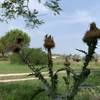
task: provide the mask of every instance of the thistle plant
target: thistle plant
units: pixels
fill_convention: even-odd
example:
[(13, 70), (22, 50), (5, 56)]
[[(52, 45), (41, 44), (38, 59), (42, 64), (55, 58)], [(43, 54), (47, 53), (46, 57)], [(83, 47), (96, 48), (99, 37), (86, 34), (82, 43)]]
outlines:
[[(80, 73), (79, 74), (75, 73), (73, 69), (70, 67), (71, 63), (69, 62), (67, 58), (65, 58), (64, 67), (59, 69), (55, 71), (53, 70), (54, 64), (53, 66), (52, 54), (51, 50), (55, 47), (55, 43), (53, 37), (50, 35), (46, 35), (44, 41), (44, 46), (48, 53), (48, 63), (47, 67), (43, 67), (39, 68), (35, 67), (35, 66), (28, 58), (28, 57), (31, 53), (31, 52), (26, 55), (25, 54), (24, 48), (22, 44), (23, 40), (22, 38), (18, 38), (14, 47), (12, 45), (12, 51), (18, 53), (22, 59), (25, 64), (27, 64), (30, 69), (31, 69), (35, 76), (36, 77), (45, 85), (39, 87), (33, 94), (31, 99), (35, 98), (35, 96), (42, 92), (46, 92), (50, 100), (73, 100), (75, 96), (78, 93), (79, 89), (79, 88), (82, 84), (88, 77), (91, 71), (90, 70), (88, 67), (89, 63), (91, 60), (95, 51), (97, 44), (98, 40), (100, 37), (100, 30), (97, 28), (95, 23), (91, 23), (93, 24), (90, 24), (90, 30), (86, 32), (83, 38), (83, 42), (88, 46), (88, 51), (86, 52), (87, 51), (76, 49), (79, 51), (85, 54), (85, 61), (83, 63), (82, 69)], [(61, 93), (60, 95), (58, 92), (58, 82), (60, 85), (58, 78), (59, 78), (58, 76), (60, 71), (64, 71), (64, 74), (66, 74), (62, 77), (66, 85), (66, 90), (64, 94)], [(49, 77), (48, 77), (50, 81), (47, 80), (42, 73), (41, 69), (44, 69), (42, 68), (46, 68), (48, 69), (48, 73)], [(73, 79), (73, 85), (71, 81), (71, 80)]]
[(49, 74), (51, 78), (52, 83), (53, 81), (52, 79), (53, 75), (53, 67), (52, 56), (51, 49), (55, 47), (55, 43), (54, 42), (53, 37), (45, 35), (47, 36), (45, 36), (44, 45), (45, 49), (47, 49), (48, 53), (48, 66)]
[[(85, 80), (86, 78), (87, 80), (87, 76), (88, 77), (90, 73), (90, 69), (86, 67), (88, 66), (90, 61), (91, 61), (92, 57), (95, 52), (96, 47), (98, 39), (100, 38), (100, 30), (97, 28), (95, 23), (91, 23), (93, 24), (90, 24), (90, 30), (86, 32), (84, 38), (83, 36), (83, 41), (87, 44), (88, 48), (88, 52), (86, 54), (85, 50), (84, 52), (86, 56), (85, 55), (85, 60), (83, 64), (81, 73), (78, 75), (77, 76), (77, 77), (72, 76), (74, 77), (74, 82), (73, 86), (70, 91), (68, 95), (67, 94), (67, 99), (69, 100), (73, 100), (75, 95), (76, 95), (79, 89), (79, 87)], [(83, 50), (79, 50), (82, 51), (83, 54)]]
[(55, 47), (55, 43), (54, 42), (53, 37), (47, 35), (45, 36), (44, 45), (45, 49), (47, 49), (48, 53), (48, 70), (51, 83), (51, 92), (53, 97), (52, 98), (56, 97), (55, 96), (54, 90), (56, 92), (55, 90), (56, 88), (55, 82), (56, 83), (54, 79), (58, 77), (56, 75), (56, 77), (52, 74), (54, 74), (53, 71), (53, 65), (52, 56), (51, 49)]

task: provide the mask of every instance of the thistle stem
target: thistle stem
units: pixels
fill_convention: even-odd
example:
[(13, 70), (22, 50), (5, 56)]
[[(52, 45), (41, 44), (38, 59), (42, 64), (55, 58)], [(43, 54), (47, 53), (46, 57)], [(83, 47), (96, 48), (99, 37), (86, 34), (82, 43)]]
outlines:
[(88, 53), (85, 58), (84, 67), (83, 65), (83, 70), (86, 69), (86, 68), (91, 60), (93, 55), (95, 52), (96, 47), (97, 43), (97, 40), (94, 41), (89, 43), (88, 44), (89, 48), (88, 46)]
[(51, 79), (53, 76), (53, 69), (52, 56), (51, 49), (48, 49), (48, 68)]
[(82, 71), (74, 81), (74, 83), (73, 87), (70, 91), (70, 92), (67, 96), (67, 100), (73, 100), (73, 98), (74, 98), (78, 91), (78, 87), (79, 87), (81, 83), (85, 81), (86, 78), (87, 80), (87, 76), (88, 77), (90, 73), (90, 69), (87, 68), (88, 65), (91, 60), (93, 55), (96, 48), (97, 42), (97, 40), (94, 41), (88, 44), (89, 48), (88, 46), (88, 53), (85, 58), (85, 60)]
[(55, 87), (54, 79), (53, 70), (53, 66), (52, 55), (51, 50), (52, 49), (48, 48), (48, 68), (49, 74), (51, 81), (51, 98), (54, 99), (55, 97), (55, 92), (56, 94)]

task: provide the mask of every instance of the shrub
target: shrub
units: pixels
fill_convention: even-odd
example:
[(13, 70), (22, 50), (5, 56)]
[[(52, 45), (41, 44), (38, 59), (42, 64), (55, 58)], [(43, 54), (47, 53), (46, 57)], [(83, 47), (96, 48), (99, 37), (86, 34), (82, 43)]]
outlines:
[[(23, 51), (24, 49), (24, 54), (29, 56), (28, 57), (28, 58), (32, 64), (33, 63), (35, 65), (46, 65), (47, 63), (47, 55), (44, 51), (43, 52), (41, 48), (34, 49), (32, 48), (24, 48)], [(17, 64), (15, 63), (20, 64), (24, 64), (24, 63), (19, 54), (15, 53), (14, 53), (10, 56), (10, 60), (12, 64)]]
[(10, 60), (11, 64), (24, 64), (21, 58), (20, 59), (20, 55), (16, 53), (14, 53), (10, 56)]
[(44, 51), (43, 52), (41, 48), (25, 48), (24, 51), (25, 55), (28, 55), (28, 59), (31, 60), (29, 61), (35, 65), (46, 65), (47, 63), (47, 55)]

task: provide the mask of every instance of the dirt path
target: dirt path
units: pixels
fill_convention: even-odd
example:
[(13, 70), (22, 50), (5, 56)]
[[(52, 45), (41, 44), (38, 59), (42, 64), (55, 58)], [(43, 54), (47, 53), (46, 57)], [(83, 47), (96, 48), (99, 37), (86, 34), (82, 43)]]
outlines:
[[(33, 77), (35, 76), (30, 77), (26, 78), (28, 77), (24, 78), (25, 77), (21, 78), (19, 77), (21, 76), (25, 76), (25, 75), (27, 76), (32, 73), (17, 73), (15, 74), (0, 74), (0, 83), (11, 82), (23, 81), (28, 80), (37, 80), (39, 78)], [(42, 72), (42, 73), (45, 77), (43, 78), (50, 78), (48, 76), (48, 72)], [(8, 77), (14, 77), (14, 76), (18, 77), (14, 79), (15, 78), (11, 79)], [(63, 72), (59, 72), (61, 73), (65, 73), (65, 71), (61, 71)], [(5, 79), (5, 77), (6, 77), (6, 78)]]
[[(0, 77), (5, 76), (15, 76), (28, 75), (32, 73), (14, 73), (16, 74), (12, 73), (14, 74), (0, 74)], [(49, 72), (42, 72), (42, 74), (47, 74)]]
[[(7, 82), (14, 82), (19, 81), (32, 80), (36, 80), (39, 79), (33, 76), (29, 77), (25, 77), (26, 76), (27, 76), (32, 73), (17, 73), (15, 74), (0, 74), (0, 83)], [(48, 72), (42, 72), (42, 73), (45, 77), (46, 78), (50, 78), (48, 76)], [(62, 72), (58, 72), (61, 73), (65, 73), (65, 71), (60, 71)], [(18, 78), (15, 78), (16, 76)], [(96, 71), (95, 69), (94, 72)], [(14, 78), (12, 78), (13, 76)], [(20, 78), (20, 76), (21, 76), (21, 77)], [(6, 77), (6, 78), (5, 79), (5, 77)], [(11, 78), (10, 79), (10, 77), (11, 77)], [(24, 76), (24, 77), (23, 77), (23, 76)]]
[[(37, 80), (38, 78), (37, 78), (33, 76), (32, 77), (23, 77), (23, 78), (20, 78), (20, 76), (27, 76), (32, 73), (0, 74), (0, 83), (5, 83), (5, 82), (17, 82), (17, 81), (25, 81), (25, 80)], [(49, 78), (49, 77), (47, 77), (48, 72), (42, 72), (42, 73), (45, 77), (44, 78)], [(17, 77), (17, 78), (15, 78), (15, 79), (13, 78), (13, 79), (10, 79), (10, 76), (12, 78), (12, 77)], [(46, 75), (46, 76), (45, 75)], [(5, 78), (6, 77), (6, 78)], [(18, 77), (19, 77), (19, 78)]]
[[(20, 79), (14, 79), (4, 80), (0, 80), (0, 83), (13, 82), (23, 81), (30, 80), (37, 80), (39, 78), (24, 78)], [(43, 77), (46, 78), (50, 78), (48, 77)]]

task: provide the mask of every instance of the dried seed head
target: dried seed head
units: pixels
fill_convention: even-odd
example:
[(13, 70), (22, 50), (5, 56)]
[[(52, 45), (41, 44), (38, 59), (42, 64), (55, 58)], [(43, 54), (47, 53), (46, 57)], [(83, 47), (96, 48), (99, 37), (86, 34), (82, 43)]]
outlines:
[(99, 29), (97, 28), (95, 22), (94, 22), (90, 24), (90, 31), (94, 31), (95, 29), (95, 31)]
[(45, 37), (44, 43), (44, 47), (48, 49), (54, 48), (55, 46), (55, 42), (54, 44), (53, 36), (52, 38), (50, 34), (49, 37), (47, 34)]
[(83, 36), (83, 41), (87, 43), (95, 40), (100, 39), (100, 30), (97, 28), (95, 23), (91, 23), (90, 26), (90, 30), (86, 32), (84, 38)]

